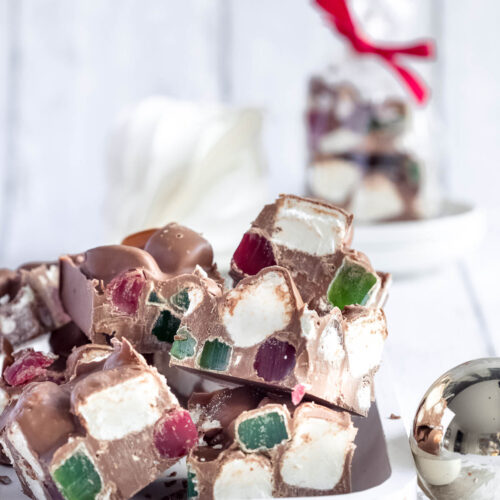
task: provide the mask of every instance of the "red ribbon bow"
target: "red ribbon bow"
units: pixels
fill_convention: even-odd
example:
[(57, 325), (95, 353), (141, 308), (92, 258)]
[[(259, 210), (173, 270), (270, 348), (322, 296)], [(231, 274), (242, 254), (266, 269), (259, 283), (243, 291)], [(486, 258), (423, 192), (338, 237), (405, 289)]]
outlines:
[(315, 0), (318, 6), (322, 8), (326, 12), (331, 23), (336, 27), (337, 31), (348, 39), (354, 49), (359, 53), (364, 54), (368, 53), (377, 55), (384, 59), (389, 66), (399, 75), (401, 79), (420, 104), (424, 104), (428, 98), (429, 92), (424, 82), (420, 79), (416, 73), (411, 71), (400, 64), (397, 59), (399, 55), (404, 55), (428, 58), (434, 56), (434, 43), (430, 40), (425, 40), (421, 42), (403, 46), (396, 46), (386, 47), (375, 45), (364, 38), (357, 30), (345, 0)]

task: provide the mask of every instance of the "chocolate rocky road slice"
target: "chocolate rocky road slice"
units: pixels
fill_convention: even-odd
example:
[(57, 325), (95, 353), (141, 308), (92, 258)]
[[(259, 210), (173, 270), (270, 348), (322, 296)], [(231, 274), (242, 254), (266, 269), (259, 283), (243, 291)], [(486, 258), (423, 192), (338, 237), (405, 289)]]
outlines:
[(377, 307), (382, 307), (386, 299), (390, 278), (388, 274), (376, 272), (365, 255), (349, 248), (352, 237), (352, 216), (340, 208), (325, 202), (291, 195), (281, 195), (274, 204), (266, 205), (243, 237), (232, 258), (230, 274), (236, 283), (246, 276), (254, 275), (266, 267), (277, 265), (288, 268), (305, 303), (320, 314), (327, 314), (334, 305), (342, 309), (347, 305), (356, 304)]
[(188, 408), (200, 431), (201, 439), (197, 447), (193, 448), (188, 457), (188, 497), (206, 500), (223, 500), (237, 498), (259, 498), (320, 495), (347, 493), (351, 491), (351, 460), (355, 448), (354, 441), (357, 432), (348, 413), (331, 409), (312, 403), (303, 403), (296, 407), (290, 405), (290, 399), (272, 395), (265, 395), (251, 388), (240, 387), (235, 389), (225, 389), (207, 394), (195, 394), (191, 397)]
[(394, 151), (372, 152), (353, 151), (348, 153), (317, 156), (308, 171), (309, 184), (313, 194), (331, 201), (356, 214), (356, 220), (364, 222), (414, 219), (420, 216), (419, 198), (421, 183), (421, 169), (416, 159), (407, 154)]
[(171, 365), (201, 372), (235, 383), (250, 383), (287, 392), (296, 390), (309, 397), (365, 415), (370, 408), (374, 375), (378, 368), (387, 334), (385, 315), (381, 309), (358, 306), (345, 306), (342, 312), (336, 307), (323, 317), (305, 306), (288, 270), (277, 265), (264, 269), (255, 276), (243, 279), (235, 288), (219, 295), (212, 294), (207, 279), (202, 284), (199, 306), (189, 315), (184, 316), (170, 352)]
[(3, 427), (0, 437), (5, 451), (12, 462), (26, 494), (36, 500), (59, 498), (69, 500), (128, 499), (155, 479), (187, 453), (198, 440), (198, 433), (188, 412), (180, 407), (168, 387), (164, 378), (139, 355), (126, 340), (113, 340), (113, 347), (93, 345), (85, 345), (73, 351), (68, 360), (64, 383), (58, 384), (49, 381), (31, 383), (25, 388), (17, 402), (9, 407), (2, 417)]
[[(199, 304), (201, 283), (208, 277), (205, 271), (197, 262), (211, 269), (212, 275), (218, 280), (215, 264), (207, 265), (213, 254), (206, 249), (208, 243), (191, 230), (175, 225), (175, 232), (170, 225), (150, 236), (144, 249), (129, 245), (116, 245), (97, 247), (77, 256), (65, 256), (60, 259), (61, 271), (61, 296), (64, 306), (75, 323), (94, 343), (107, 343), (110, 337), (127, 338), (142, 354), (170, 349), (182, 317), (191, 314)], [(220, 293), (220, 288), (214, 280), (210, 282), (214, 284), (212, 293)]]
[(57, 263), (35, 263), (22, 266), (15, 271), (0, 268), (0, 337), (7, 339), (14, 346), (18, 345), (42, 334), (58, 328), (68, 323), (70, 319), (63, 309), (59, 296), (59, 269)]

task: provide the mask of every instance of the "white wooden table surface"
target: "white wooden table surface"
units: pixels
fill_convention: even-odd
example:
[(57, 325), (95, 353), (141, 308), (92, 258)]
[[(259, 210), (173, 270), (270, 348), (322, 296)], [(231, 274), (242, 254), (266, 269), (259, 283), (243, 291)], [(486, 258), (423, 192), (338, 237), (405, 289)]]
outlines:
[(463, 362), (480, 357), (498, 356), (500, 352), (500, 329), (496, 321), (496, 315), (500, 309), (500, 296), (497, 291), (500, 278), (500, 237), (499, 224), (489, 215), (487, 236), (478, 250), (460, 262), (452, 263), (441, 271), (411, 278), (395, 280), (386, 307), (389, 331), (385, 355), (393, 367), (394, 383), (407, 429), (410, 428), (418, 403), (431, 383), (447, 370)]

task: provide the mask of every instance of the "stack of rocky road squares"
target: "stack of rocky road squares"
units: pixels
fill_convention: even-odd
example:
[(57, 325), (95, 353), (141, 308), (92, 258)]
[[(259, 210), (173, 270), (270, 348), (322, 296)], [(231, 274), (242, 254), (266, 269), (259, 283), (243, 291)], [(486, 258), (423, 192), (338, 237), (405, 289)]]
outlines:
[[(242, 239), (229, 265), (233, 286), (227, 286), (213, 261), (212, 246), (199, 234), (175, 223), (129, 236), (119, 245), (96, 247), (81, 254), (62, 256), (58, 263), (27, 264), (15, 271), (0, 270), (0, 331), (3, 375), (0, 384), (0, 460), (14, 467), (26, 495), (36, 500), (51, 499), (81, 500), (128, 499), (161, 476), (170, 466), (187, 457), (187, 497), (205, 499), (257, 498), (324, 495), (349, 492), (356, 432), (350, 413), (367, 416), (373, 397), (373, 377), (379, 365), (387, 332), (383, 307), (391, 277), (373, 270), (366, 256), (350, 248), (352, 233), (352, 216), (331, 204), (284, 194), (275, 203), (265, 206)], [(29, 340), (48, 334), (52, 352), (39, 352), (29, 347)], [(208, 386), (216, 391), (199, 392)]]

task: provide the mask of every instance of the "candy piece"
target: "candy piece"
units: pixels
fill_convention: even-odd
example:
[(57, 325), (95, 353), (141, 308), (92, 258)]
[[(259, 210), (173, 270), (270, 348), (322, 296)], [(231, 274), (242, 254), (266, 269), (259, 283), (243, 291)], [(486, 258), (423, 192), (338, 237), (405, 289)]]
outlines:
[(195, 269), (199, 265), (207, 274), (215, 279), (220, 278), (213, 260), (213, 249), (209, 242), (198, 233), (184, 226), (175, 223), (171, 223), (153, 233), (144, 244), (144, 249), (154, 257), (160, 268), (163, 272), (172, 275), (192, 273)]
[(196, 486), (196, 475), (188, 466), (187, 475), (187, 498), (194, 498), (198, 497), (198, 492)]
[(55, 470), (52, 475), (60, 491), (66, 500), (95, 500), (102, 487), (102, 481), (93, 464), (89, 457), (81, 452), (77, 452), (64, 461), (64, 463)]
[(183, 327), (178, 331), (172, 346), (170, 353), (170, 355), (178, 359), (182, 360), (187, 357), (191, 357), (194, 355), (195, 351), (196, 340), (191, 336), (187, 328)]
[[(190, 335), (173, 347), (170, 365), (199, 371), (210, 370), (212, 378), (218, 376), (235, 384), (252, 383), (264, 385), (267, 389), (292, 392), (297, 385), (303, 385), (306, 395), (363, 415), (367, 414), (371, 404), (373, 378), (380, 362), (383, 347), (387, 334), (385, 317), (382, 310), (355, 305), (345, 306), (342, 312), (336, 307), (323, 317), (305, 306), (288, 271), (281, 267), (273, 266), (241, 281), (235, 288), (220, 295), (211, 293), (210, 280), (206, 279), (200, 284), (201, 302), (195, 310), (182, 318), (180, 330), (186, 328)], [(182, 357), (183, 351), (176, 351), (183, 345), (189, 345), (188, 356)]]
[(76, 348), (68, 358), (64, 383), (57, 385), (52, 382), (33, 382), (26, 386), (17, 403), (10, 405), (2, 416), (3, 427), (0, 431), (0, 439), (8, 456), (15, 456), (14, 467), (28, 496), (38, 499), (61, 498), (68, 500), (96, 500), (103, 498), (126, 500), (153, 481), (180, 459), (197, 440), (197, 432), (187, 411), (183, 410), (166, 385), (165, 379), (140, 356), (125, 339), (122, 343), (113, 338), (113, 348), (91, 344)]
[(242, 450), (248, 452), (267, 449), (268, 450), (281, 443), (289, 438), (284, 416), (277, 412), (268, 412), (257, 416), (240, 421), (237, 427), (237, 434)]
[(174, 338), (180, 324), (180, 319), (175, 316), (168, 310), (160, 311), (160, 314), (152, 329), (152, 334), (161, 341), (170, 343), (174, 343)]
[(6, 382), (12, 386), (18, 386), (26, 383), (46, 373), (46, 369), (52, 365), (57, 358), (58, 357), (48, 353), (37, 352), (32, 349), (26, 349), (14, 354), (14, 363), (6, 368), (3, 375)]
[(190, 303), (189, 293), (187, 289), (184, 289), (173, 295), (170, 299), (170, 301), (174, 307), (181, 311), (185, 312), (189, 309)]
[(346, 259), (343, 264), (337, 272), (328, 289), (327, 296), (331, 304), (343, 310), (346, 305), (357, 304), (364, 305), (369, 298), (369, 293), (377, 281), (377, 277), (372, 273), (366, 271), (365, 268)]
[(301, 384), (297, 384), (293, 389), (291, 397), (293, 405), (297, 406), (302, 400), (306, 392), (306, 390), (305, 386)]
[(224, 389), (208, 394), (194, 394), (188, 403), (189, 412), (197, 416), (197, 424), (201, 435), (200, 444), (193, 448), (187, 458), (188, 472), (196, 482), (196, 492), (191, 494), (200, 498), (257, 498), (310, 496), (349, 493), (351, 489), (351, 463), (356, 432), (348, 413), (331, 409), (312, 403), (304, 403), (296, 408), (288, 408), (283, 403), (284, 399), (274, 395), (268, 396), (246, 387)]
[(162, 457), (171, 458), (179, 458), (186, 455), (191, 448), (198, 442), (198, 433), (194, 424), (188, 411), (184, 410), (174, 410), (163, 416), (155, 425), (154, 438), (154, 442), (157, 449)]
[(107, 287), (107, 291), (111, 296), (111, 300), (114, 306), (119, 310), (127, 314), (136, 314), (139, 304), (139, 300), (146, 281), (144, 275), (139, 271), (131, 271), (118, 276), (111, 281)]
[(8, 338), (10, 343), (15, 346), (47, 332), (59, 328), (68, 322), (69, 318), (62, 307), (59, 295), (59, 270), (57, 264), (28, 264), (15, 271), (0, 268), (0, 337)]
[(148, 302), (152, 304), (162, 305), (166, 303), (166, 300), (159, 296), (157, 292), (156, 291), (152, 291), (149, 296), (148, 298)]
[[(236, 283), (245, 277), (256, 274), (264, 266), (247, 267), (252, 252), (243, 252), (254, 241), (256, 248), (266, 248), (273, 258), (261, 263), (269, 267), (272, 263), (290, 270), (302, 299), (307, 306), (322, 315), (326, 314), (333, 308), (327, 297), (327, 290), (345, 259), (363, 268), (365, 272), (374, 276), (376, 281), (365, 305), (372, 307), (381, 307), (385, 300), (390, 280), (388, 275), (374, 271), (366, 256), (349, 248), (352, 237), (352, 215), (333, 205), (316, 200), (289, 195), (282, 195), (272, 204), (266, 205), (245, 234), (241, 243), (232, 259), (230, 273)], [(247, 253), (249, 257), (245, 260)]]
[[(127, 245), (115, 245), (98, 247), (76, 256), (65, 256), (61, 258), (61, 295), (63, 303), (75, 324), (84, 332), (93, 343), (107, 344), (110, 337), (127, 338), (140, 352), (149, 353), (163, 350), (168, 351), (176, 333), (182, 316), (190, 313), (199, 305), (197, 289), (207, 274), (199, 267), (190, 274), (180, 274), (193, 264), (192, 247), (196, 242), (189, 238), (167, 238), (151, 235), (160, 239), (154, 244), (156, 257), (163, 245), (179, 245), (183, 248), (167, 250), (176, 258), (169, 269), (177, 274), (165, 274), (149, 251)], [(207, 253), (196, 254), (206, 263)], [(215, 264), (211, 264), (213, 274), (218, 277)], [(165, 254), (162, 261), (166, 267)]]
[(228, 366), (231, 353), (231, 347), (225, 343), (216, 339), (212, 341), (205, 341), (199, 362), (200, 367), (208, 370), (225, 371)]
[(246, 233), (243, 237), (233, 256), (234, 262), (243, 273), (250, 275), (255, 275), (261, 270), (266, 267), (272, 266), (276, 264), (273, 253), (272, 247), (269, 241), (259, 234), (250, 233)]
[(283, 380), (293, 370), (296, 361), (295, 356), (296, 351), (292, 344), (284, 342), (272, 337), (265, 341), (258, 349), (254, 364), (254, 368), (258, 376), (262, 378), (267, 382)]

